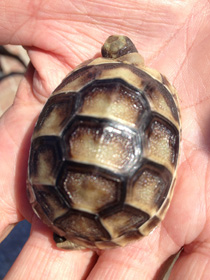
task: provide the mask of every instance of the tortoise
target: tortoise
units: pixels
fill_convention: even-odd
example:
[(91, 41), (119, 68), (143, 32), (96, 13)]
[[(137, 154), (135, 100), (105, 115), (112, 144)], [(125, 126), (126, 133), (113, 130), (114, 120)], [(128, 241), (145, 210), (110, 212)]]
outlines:
[(70, 249), (106, 249), (124, 246), (128, 243), (149, 234), (165, 216), (172, 197), (176, 174), (180, 143), (180, 116), (176, 90), (161, 73), (145, 66), (143, 59), (132, 42), (128, 37), (120, 35), (112, 35), (107, 39), (102, 47), (102, 57), (91, 59), (81, 64), (70, 73), (53, 92), (47, 101), (38, 119), (32, 136), (28, 167), (27, 191), (29, 200), (34, 211), (40, 219), (54, 231), (54, 238), (59, 248)]

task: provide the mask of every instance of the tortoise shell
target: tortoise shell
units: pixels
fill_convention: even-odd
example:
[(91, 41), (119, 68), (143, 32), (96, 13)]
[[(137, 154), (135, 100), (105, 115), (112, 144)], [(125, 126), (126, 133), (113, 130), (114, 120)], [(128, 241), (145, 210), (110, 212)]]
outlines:
[(180, 120), (175, 88), (170, 85), (166, 78), (158, 72), (145, 66), (142, 58), (129, 38), (122, 36), (109, 36), (102, 48), (102, 57), (86, 61), (69, 74), (55, 90), (46, 103), (38, 119), (32, 136), (28, 170), (28, 196), (33, 209), (40, 219), (54, 231), (58, 247), (71, 249), (92, 248), (106, 249), (125, 245), (130, 242), (150, 233), (164, 217), (168, 208), (172, 196), (179, 152), (180, 130)]

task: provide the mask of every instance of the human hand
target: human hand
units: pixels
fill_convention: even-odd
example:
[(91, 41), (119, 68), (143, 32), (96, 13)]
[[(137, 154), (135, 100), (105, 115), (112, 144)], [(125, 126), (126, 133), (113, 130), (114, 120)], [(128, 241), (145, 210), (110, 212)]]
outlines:
[[(30, 237), (5, 279), (72, 279), (76, 280), (85, 279), (91, 280), (96, 279), (158, 279), (161, 268), (166, 260), (184, 246), (183, 252), (172, 270), (171, 279), (207, 279), (210, 274), (209, 260), (210, 233), (209, 140), (209, 114), (210, 102), (209, 93), (210, 83), (209, 74), (210, 48), (209, 27), (210, 7), (209, 2), (204, 0), (176, 1), (128, 1), (124, 3), (117, 1), (60, 1), (33, 1), (7, 0), (0, 6), (0, 44), (19, 44), (26, 47), (32, 63), (20, 85), (13, 105), (0, 119), (0, 232), (3, 239), (10, 227), (25, 218), (33, 224)], [(183, 130), (182, 141), (182, 153), (174, 195), (171, 205), (165, 219), (152, 234), (135, 243), (130, 244), (124, 248), (102, 251), (99, 256), (91, 250), (77, 251), (65, 251), (57, 249), (54, 245), (51, 231), (36, 218), (27, 200), (25, 187), (28, 153), (33, 125), (46, 99), (65, 75), (81, 62), (94, 56), (109, 35), (119, 33), (130, 37), (139, 51), (144, 57), (147, 65), (160, 71), (176, 86), (181, 103), (182, 126)]]

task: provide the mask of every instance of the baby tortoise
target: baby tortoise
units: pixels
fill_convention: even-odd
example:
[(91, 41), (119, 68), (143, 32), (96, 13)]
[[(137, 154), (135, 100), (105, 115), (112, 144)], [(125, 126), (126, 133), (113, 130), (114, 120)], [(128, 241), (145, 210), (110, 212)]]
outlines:
[(158, 72), (145, 66), (142, 58), (129, 38), (115, 35), (108, 38), (102, 48), (102, 57), (90, 60), (80, 65), (65, 78), (52, 94), (46, 103), (37, 121), (32, 138), (28, 168), (28, 197), (37, 216), (55, 232), (54, 238), (59, 248), (74, 249), (94, 248), (105, 249), (125, 245), (130, 242), (149, 234), (165, 216), (172, 197), (179, 153), (180, 131), (180, 119), (176, 91), (166, 78)]

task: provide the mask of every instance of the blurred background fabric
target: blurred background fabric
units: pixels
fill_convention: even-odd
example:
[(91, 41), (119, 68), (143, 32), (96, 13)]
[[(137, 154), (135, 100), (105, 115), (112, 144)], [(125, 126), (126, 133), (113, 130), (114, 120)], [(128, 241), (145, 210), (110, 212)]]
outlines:
[(12, 231), (7, 237), (0, 245), (0, 279), (3, 280), (3, 279), (10, 268), (17, 257), (28, 238), (30, 233), (30, 229), (31, 225), (25, 220), (16, 225), (14, 229)]
[[(12, 105), (19, 83), (22, 77), (25, 72), (29, 59), (26, 52), (22, 47), (18, 46), (0, 46), (0, 116)], [(28, 238), (30, 233), (30, 225), (27, 221), (23, 221), (18, 224), (15, 227), (12, 231), (7, 237), (0, 245), (0, 280), (3, 279), (17, 257)]]

